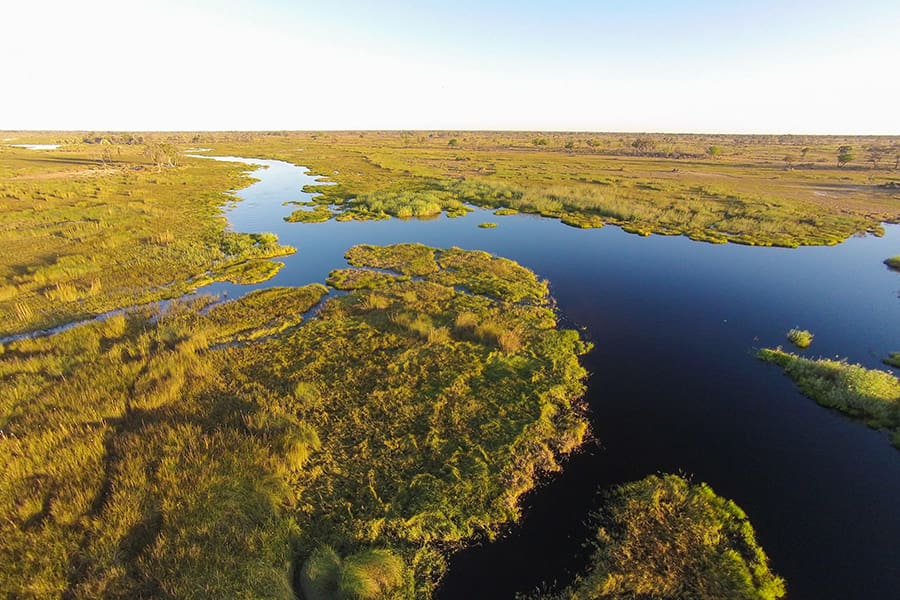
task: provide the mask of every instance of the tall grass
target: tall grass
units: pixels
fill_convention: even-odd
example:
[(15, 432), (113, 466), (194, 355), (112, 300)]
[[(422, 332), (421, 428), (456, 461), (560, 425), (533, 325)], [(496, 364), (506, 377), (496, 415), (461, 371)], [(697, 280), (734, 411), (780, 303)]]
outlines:
[[(430, 218), (443, 211), (451, 215), (463, 213), (467, 204), (535, 213), (581, 228), (614, 224), (636, 234), (683, 234), (701, 242), (788, 246), (836, 244), (857, 232), (882, 233), (881, 221), (900, 221), (896, 189), (889, 186), (891, 174), (883, 169), (836, 169), (833, 164), (834, 151), (848, 139), (805, 137), (802, 141), (768, 136), (740, 137), (678, 135), (652, 140), (653, 150), (634, 154), (634, 137), (593, 134), (565, 139), (546, 137), (547, 145), (535, 147), (524, 133), (469, 133), (465, 143), (453, 148), (438, 131), (424, 137), (421, 143), (407, 144), (398, 133), (384, 132), (362, 136), (347, 132), (325, 135), (296, 133), (286, 136), (258, 136), (251, 149), (311, 167), (314, 171), (327, 175), (334, 185), (310, 187), (321, 206), (338, 206), (337, 220), (387, 218), (391, 216)], [(251, 148), (248, 144), (222, 138), (221, 152), (239, 153)], [(806, 149), (805, 161), (784, 170), (784, 156)], [(723, 151), (711, 162), (706, 151), (713, 146)]]
[(705, 484), (694, 485), (675, 475), (653, 476), (606, 491), (604, 507), (593, 515), (595, 538), (592, 542), (594, 550), (587, 572), (577, 576), (574, 582), (559, 593), (540, 596), (549, 599), (586, 600), (596, 598), (692, 598), (700, 600), (737, 599), (772, 600), (785, 597), (785, 581), (770, 571), (767, 557), (756, 541), (753, 529), (746, 515), (736, 504), (717, 495)]
[(889, 371), (867, 369), (859, 364), (827, 359), (810, 360), (776, 349), (761, 349), (757, 355), (760, 359), (777, 364), (795, 381), (802, 392), (824, 406), (834, 408), (875, 428), (887, 430), (894, 445), (900, 448), (900, 381)]
[[(46, 337), (9, 342), (0, 351), (0, 460), (5, 468), (0, 487), (0, 589), (18, 597), (257, 597), (402, 598), (430, 596), (446, 566), (446, 555), (476, 536), (492, 536), (519, 516), (519, 499), (587, 436), (587, 422), (576, 401), (584, 389), (578, 355), (588, 350), (574, 331), (560, 331), (544, 294), (525, 304), (506, 301), (507, 290), (535, 284), (532, 272), (473, 252), (471, 259), (490, 267), (491, 277), (478, 282), (484, 293), (464, 293), (441, 283), (443, 250), (403, 247), (352, 252), (365, 273), (387, 260), (398, 273), (436, 269), (417, 277), (385, 277), (372, 289), (355, 289), (326, 301), (312, 318), (302, 318), (328, 292), (324, 286), (266, 289), (226, 303), (207, 297), (114, 315)], [(517, 348), (502, 351), (502, 333), (515, 331)], [(453, 280), (466, 287), (467, 274), (456, 271)], [(466, 263), (463, 251), (452, 251), (456, 261)]]

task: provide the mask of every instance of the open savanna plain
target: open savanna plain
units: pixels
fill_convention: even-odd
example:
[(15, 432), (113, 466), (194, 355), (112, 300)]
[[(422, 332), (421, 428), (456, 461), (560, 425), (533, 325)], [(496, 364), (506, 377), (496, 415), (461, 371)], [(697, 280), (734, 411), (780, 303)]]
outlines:
[[(616, 225), (636, 234), (684, 235), (705, 242), (784, 246), (829, 245), (900, 220), (899, 139), (446, 132), (96, 133), (6, 133), (0, 149), (0, 496), (0, 590), (11, 598), (429, 598), (437, 588), (451, 554), (478, 539), (493, 538), (521, 518), (521, 498), (590, 438), (589, 419), (582, 401), (587, 373), (578, 361), (591, 347), (575, 330), (562, 327), (546, 282), (514, 261), (476, 251), (407, 244), (347, 247), (346, 263), (317, 285), (260, 289), (236, 299), (184, 296), (213, 281), (262, 282), (280, 270), (276, 258), (295, 252), (270, 233), (229, 231), (222, 211), (252, 179), (244, 165), (190, 157), (192, 153), (278, 159), (305, 166), (323, 179), (315, 197), (287, 220), (360, 220), (463, 215), (474, 205), (496, 209), (495, 214), (532, 213), (580, 227)], [(771, 572), (744, 511), (706, 487), (672, 476), (655, 476), (608, 492), (606, 508), (597, 513), (590, 569), (547, 594), (562, 598), (778, 598), (786, 584)], [(12, 147), (18, 143), (61, 144), (50, 151)], [(83, 320), (75, 326), (36, 337), (30, 333)]]
[[(683, 234), (700, 241), (786, 246), (835, 244), (858, 232), (880, 232), (882, 222), (896, 222), (900, 216), (899, 140), (895, 138), (834, 138), (779, 136), (685, 136), (606, 134), (520, 134), (475, 132), (324, 133), (248, 135), (252, 142), (217, 141), (215, 134), (199, 138), (218, 152), (276, 158), (304, 165), (336, 184), (313, 189), (321, 194), (316, 201), (331, 208), (335, 218), (424, 217), (465, 212), (465, 203), (558, 218), (575, 227), (596, 227), (611, 223), (634, 233)], [(853, 161), (838, 163), (839, 149), (849, 146)]]

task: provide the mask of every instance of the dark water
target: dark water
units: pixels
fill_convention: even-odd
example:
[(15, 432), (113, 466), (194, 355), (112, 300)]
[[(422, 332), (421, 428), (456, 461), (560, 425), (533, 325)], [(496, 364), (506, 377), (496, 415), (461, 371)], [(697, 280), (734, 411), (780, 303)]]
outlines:
[[(587, 396), (597, 443), (566, 462), (564, 471), (525, 499), (524, 520), (497, 542), (477, 546), (454, 556), (439, 598), (509, 598), (544, 581), (567, 581), (570, 569), (583, 566), (584, 519), (597, 506), (596, 489), (658, 472), (682, 472), (707, 483), (746, 510), (776, 571), (787, 579), (790, 599), (900, 598), (900, 453), (890, 446), (885, 435), (856, 424), (800, 395), (777, 367), (753, 359), (753, 348), (783, 344), (786, 330), (796, 325), (816, 333), (808, 354), (845, 357), (870, 367), (884, 368), (879, 359), (900, 348), (900, 274), (889, 272), (881, 260), (900, 253), (900, 227), (888, 227), (885, 238), (855, 238), (832, 248), (776, 249), (697, 243), (682, 237), (637, 237), (612, 227), (580, 231), (546, 219), (523, 215), (496, 217), (484, 210), (453, 220), (285, 224), (280, 218), (296, 207), (280, 205), (283, 201), (309, 199), (299, 188), (314, 181), (299, 168), (275, 161), (256, 161), (270, 166), (254, 174), (263, 180), (239, 193), (244, 199), (227, 216), (237, 231), (273, 231), (298, 250), (277, 277), (262, 285), (297, 285), (323, 281), (330, 270), (344, 264), (343, 253), (353, 244), (416, 241), (436, 246), (485, 250), (514, 259), (547, 279), (565, 321), (583, 328), (597, 348), (584, 359), (591, 374)], [(241, 294), (255, 286), (216, 285), (213, 291)], [(478, 229), (482, 221), (498, 222), (497, 229)]]

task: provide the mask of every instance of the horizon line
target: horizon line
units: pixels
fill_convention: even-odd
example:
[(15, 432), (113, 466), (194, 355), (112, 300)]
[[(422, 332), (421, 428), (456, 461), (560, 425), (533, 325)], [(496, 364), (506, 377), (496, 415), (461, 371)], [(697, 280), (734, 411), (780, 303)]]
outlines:
[(334, 133), (415, 133), (419, 132), (442, 133), (516, 133), (541, 134), (656, 135), (738, 136), (755, 137), (766, 136), (811, 137), (900, 137), (900, 133), (829, 133), (787, 132), (770, 131), (766, 132), (706, 131), (627, 130), (607, 130), (537, 129), (512, 129), (506, 128), (490, 129), (430, 128), (423, 129), (409, 128), (330, 128), (296, 129), (262, 128), (238, 129), (107, 129), (99, 128), (59, 129), (0, 129), (1, 134), (20, 134), (37, 133), (41, 134), (62, 133), (188, 133), (317, 133), (325, 132)]

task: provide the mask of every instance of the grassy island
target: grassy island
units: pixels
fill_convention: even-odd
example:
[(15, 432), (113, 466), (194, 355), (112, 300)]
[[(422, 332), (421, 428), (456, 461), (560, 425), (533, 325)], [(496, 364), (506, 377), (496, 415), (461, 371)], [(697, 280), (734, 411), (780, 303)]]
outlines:
[(900, 381), (890, 371), (865, 368), (859, 364), (827, 359), (808, 359), (776, 349), (761, 349), (757, 355), (760, 359), (777, 364), (795, 381), (802, 392), (824, 406), (834, 408), (875, 428), (888, 431), (893, 445), (900, 448)]
[(490, 536), (520, 516), (519, 499), (583, 441), (588, 426), (579, 404), (585, 373), (577, 357), (589, 349), (574, 330), (560, 330), (548, 301), (546, 284), (512, 261), (457, 249), (439, 250), (419, 245), (351, 248), (340, 283), (347, 293), (323, 300), (325, 286), (266, 289), (226, 303), (203, 297), (160, 310), (138, 309), (45, 337), (7, 343), (0, 354), (0, 462), (5, 466), (0, 485), (0, 588), (15, 596), (116, 597), (216, 597), (397, 598), (428, 597), (445, 569), (447, 554), (477, 536)]
[(753, 529), (745, 514), (736, 504), (717, 495), (705, 484), (691, 484), (677, 475), (653, 476), (617, 487), (606, 494), (604, 507), (592, 517), (596, 525), (596, 536), (592, 543), (594, 551), (588, 570), (561, 592), (539, 596), (545, 600), (632, 600), (637, 598), (715, 600), (727, 598), (737, 600), (774, 600), (785, 595), (784, 581), (770, 571), (765, 553), (757, 543)]

